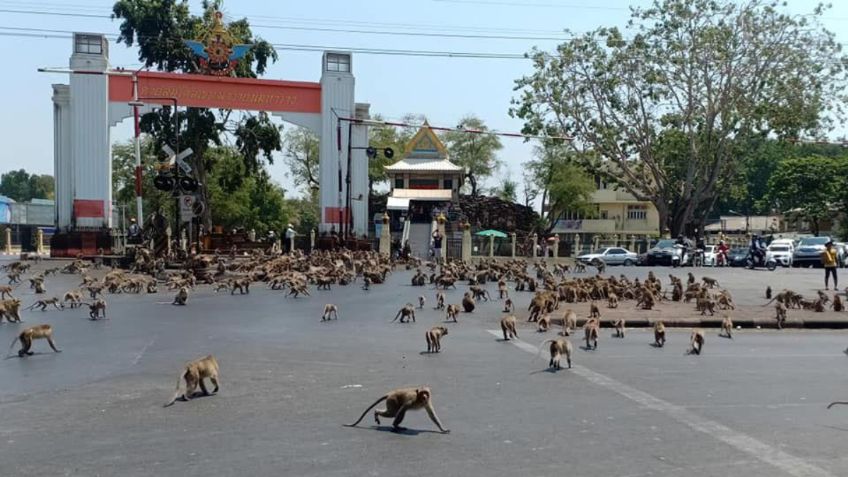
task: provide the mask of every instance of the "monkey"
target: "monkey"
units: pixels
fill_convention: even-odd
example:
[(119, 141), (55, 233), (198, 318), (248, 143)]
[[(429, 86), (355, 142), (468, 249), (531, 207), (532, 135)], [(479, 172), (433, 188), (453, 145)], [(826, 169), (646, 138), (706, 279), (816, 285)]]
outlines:
[(16, 270), (7, 274), (9, 280), (8, 283), (9, 285), (17, 283), (21, 283), (21, 272), (20, 270)]
[(295, 299), (300, 295), (312, 296), (309, 293), (305, 283), (291, 283), (289, 291), (286, 296), (291, 296), (293, 295)]
[(704, 344), (705, 335), (703, 329), (696, 329), (691, 332), (690, 338), (690, 346), (686, 354), (693, 354), (700, 355)]
[(20, 315), (20, 309), (21, 303), (20, 299), (11, 299), (0, 301), (0, 322), (2, 322), (2, 318), (5, 317), (9, 323), (22, 323)]
[(69, 302), (70, 302), (70, 308), (74, 308), (82, 305), (82, 298), (81, 294), (77, 291), (67, 291), (63, 296), (63, 304)]
[(498, 282), (498, 285), (499, 299), (508, 299), (509, 297), (508, 289), (505, 281), (502, 280)]
[(626, 322), (624, 317), (618, 319), (614, 322), (615, 332), (615, 337), (620, 338), (624, 338), (626, 329)]
[(729, 295), (723, 293), (718, 295), (717, 304), (719, 309), (725, 310), (730, 309), (735, 310), (735, 306), (732, 300)]
[(590, 309), (589, 318), (600, 318), (600, 312), (598, 306), (593, 302), (591, 303), (590, 304)]
[(641, 306), (642, 310), (652, 310), (655, 305), (655, 299), (652, 293), (646, 290), (642, 295), (640, 299), (637, 303), (637, 307)]
[(463, 310), (467, 313), (472, 313), (476, 306), (476, 304), (470, 293), (471, 292), (466, 292), (463, 297), (462, 304)]
[(724, 315), (721, 325), (721, 331), (719, 334), (720, 337), (724, 337), (732, 339), (732, 335), (733, 323), (729, 315)]
[(445, 308), (445, 294), (442, 292), (437, 292), (436, 295), (436, 307), (433, 309), (440, 310)]
[(608, 308), (613, 309), (618, 308), (619, 302), (618, 296), (614, 293), (610, 293), (608, 296)]
[(574, 272), (577, 273), (579, 272), (582, 273), (586, 271), (586, 267), (583, 263), (579, 262), (576, 262), (574, 266)]
[(445, 319), (449, 320), (452, 319), (454, 323), (458, 322), (457, 319), (460, 309), (459, 305), (453, 304), (449, 304), (451, 305), (448, 305), (446, 310), (447, 318)]
[(696, 282), (695, 275), (694, 277), (693, 273), (689, 272), (688, 274), (688, 278), (687, 285), (691, 285), (695, 283)]
[(570, 336), (570, 330), (575, 329), (576, 325), (577, 316), (575, 312), (571, 309), (567, 309), (563, 316), (563, 329), (560, 334), (564, 336)]
[(251, 281), (250, 278), (244, 278), (232, 280), (231, 285), (231, 294), (232, 296), (235, 292), (237, 288), (240, 294), (249, 294), (249, 289)]
[(672, 293), (672, 301), (678, 302), (682, 300), (684, 293), (682, 286), (679, 282), (675, 282), (673, 286)]
[(704, 276), (703, 278), (702, 276), (702, 280), (704, 284), (707, 288), (713, 288), (719, 285), (717, 280), (713, 278)]
[(33, 308), (40, 307), (41, 311), (46, 311), (47, 306), (52, 305), (57, 309), (61, 310), (64, 308), (64, 304), (61, 303), (59, 297), (53, 297), (51, 298), (37, 301), (27, 308), (27, 310), (32, 310)]
[(322, 276), (316, 279), (315, 282), (317, 285), (317, 289), (331, 290), (331, 285), (335, 280), (331, 277)]
[(185, 305), (189, 294), (188, 288), (184, 286), (185, 287), (181, 287), (176, 295), (174, 301), (171, 303), (174, 305)]
[(835, 292), (833, 298), (831, 305), (831, 308), (836, 312), (841, 312), (845, 310), (845, 307), (841, 299)]
[(545, 313), (546, 314), (542, 314), (538, 321), (538, 328), (537, 328), (539, 332), (547, 332), (550, 326), (550, 321), (551, 319), (549, 314)]
[(787, 318), (787, 308), (783, 303), (779, 302), (775, 304), (776, 317), (778, 329), (782, 329), (785, 322)]
[(712, 317), (715, 311), (715, 302), (710, 299), (706, 298), (704, 299), (700, 298), (697, 300), (697, 304), (696, 308), (700, 311), (702, 316), (705, 315), (708, 310)]
[(395, 317), (392, 321), (393, 322), (400, 318), (400, 323), (410, 322), (409, 321), (411, 318), (411, 322), (415, 322), (415, 318), (414, 307), (411, 303), (407, 303), (405, 306), (400, 309)]
[(0, 286), (0, 299), (5, 299), (8, 294), (8, 298), (14, 298), (12, 294), (13, 287), (6, 285), (2, 285), (4, 286)]
[(448, 329), (443, 326), (437, 326), (432, 328), (428, 331), (425, 334), (427, 345), (427, 352), (430, 353), (436, 352), (434, 353), (439, 353), (441, 348), (440, 343), (441, 338), (448, 335)]
[(766, 289), (765, 294), (766, 299), (771, 299), (772, 297), (772, 289), (769, 284)]
[(665, 325), (662, 321), (658, 321), (654, 323), (654, 331), (655, 343), (656, 347), (663, 347), (666, 341)]
[[(598, 319), (594, 318), (590, 318), (584, 325), (584, 336), (586, 343), (586, 349), (597, 349), (598, 345), (599, 328), (600, 324)], [(593, 342), (593, 346), (589, 344)]]
[(146, 292), (149, 294), (154, 294), (158, 292), (158, 287), (156, 281), (150, 281), (149, 283), (148, 281), (146, 288)]
[(482, 299), (489, 302), (489, 296), (488, 291), (478, 286), (473, 286), (469, 288), (472, 295), (473, 299), (477, 300), (478, 299)]
[(500, 319), (500, 324), (504, 337), (504, 341), (508, 341), (512, 338), (519, 338), (518, 334), (516, 330), (516, 320), (514, 315), (509, 315)]
[(51, 325), (43, 324), (31, 327), (24, 330), (14, 339), (10, 345), (7, 355), (10, 355), (12, 349), (17, 341), (20, 341), (22, 347), (18, 352), (18, 357), (30, 356), (35, 353), (30, 351), (34, 340), (39, 339), (46, 339), (53, 351), (58, 353), (63, 350), (57, 348), (53, 336), (53, 329)]
[(817, 293), (819, 297), (819, 300), (823, 302), (822, 303), (826, 305), (830, 302), (830, 297), (822, 291), (817, 289)]
[(368, 291), (372, 282), (370, 278), (366, 276), (367, 277), (364, 277), (363, 283), (362, 290)]
[(231, 280), (224, 280), (217, 282), (213, 288), (214, 293), (220, 293), (218, 292), (229, 290), (231, 287)]
[(540, 344), (539, 351), (537, 358), (541, 355), (543, 349), (546, 343), (550, 343), (549, 350), (550, 354), (549, 367), (558, 370), (562, 369), (560, 362), (563, 355), (565, 356), (569, 370), (572, 366), (572, 360), (573, 348), (570, 341), (563, 339), (550, 339), (544, 341)]
[(209, 378), (214, 386), (213, 394), (219, 392), (219, 366), (217, 360), (211, 354), (201, 358), (197, 359), (186, 364), (182, 373), (179, 374), (177, 379), (175, 393), (171, 400), (166, 403), (163, 407), (168, 407), (174, 404), (176, 400), (180, 397), (180, 385), (183, 380), (185, 381), (185, 390), (181, 397), (185, 401), (191, 400), (195, 391), (199, 385), (204, 395), (210, 395), (203, 380)]
[(99, 299), (94, 302), (89, 304), (88, 305), (90, 310), (89, 315), (91, 320), (94, 321), (98, 320), (101, 316), (105, 319), (107, 318), (106, 313), (107, 304), (104, 299)]
[(329, 321), (332, 315), (338, 321), (337, 306), (333, 304), (325, 304), (323, 314), (320, 321)]
[(46, 293), (46, 289), (42, 280), (39, 280), (35, 282), (35, 294), (42, 294)]
[(431, 391), (426, 387), (396, 389), (379, 398), (363, 412), (357, 421), (345, 427), (355, 427), (367, 414), (371, 410), (381, 402), (386, 400), (386, 409), (375, 409), (374, 414), (375, 421), (380, 425), (379, 417), (395, 418), (392, 424), (392, 432), (399, 432), (407, 429), (400, 426), (407, 411), (424, 408), (430, 418), (443, 434), (451, 432), (444, 428), (435, 412), (432, 402)]
[(422, 295), (418, 297), (418, 299), (419, 309), (423, 309), (426, 301), (426, 298)]

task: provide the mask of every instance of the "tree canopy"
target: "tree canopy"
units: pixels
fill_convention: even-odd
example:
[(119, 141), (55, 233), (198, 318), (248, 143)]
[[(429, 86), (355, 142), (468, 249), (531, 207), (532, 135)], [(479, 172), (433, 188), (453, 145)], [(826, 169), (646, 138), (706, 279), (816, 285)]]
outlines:
[[(195, 58), (182, 40), (197, 38), (203, 30), (212, 24), (214, 12), (221, 7), (221, 0), (204, 0), (202, 4), (203, 14), (199, 16), (191, 15), (187, 0), (119, 0), (114, 4), (112, 18), (121, 20), (118, 41), (129, 47), (138, 47), (138, 57), (145, 67), (171, 72), (195, 73), (199, 71)], [(201, 184), (207, 184), (210, 172), (215, 166), (216, 155), (205, 155), (209, 147), (222, 145), (226, 138), (235, 138), (236, 147), (245, 166), (242, 170), (245, 175), (261, 174), (263, 162), (273, 163), (273, 152), (282, 150), (281, 128), (273, 123), (267, 114), (198, 108), (189, 108), (177, 114), (181, 148), (191, 147), (194, 153), (188, 160), (193, 166), (197, 178)], [(253, 45), (232, 73), (236, 76), (253, 78), (265, 73), (268, 65), (277, 60), (277, 54), (269, 43), (253, 35), (248, 20), (242, 19), (228, 23), (227, 28), (238, 43)], [(156, 150), (174, 139), (172, 107), (166, 106), (154, 112), (144, 115), (141, 122), (142, 131), (152, 135)], [(212, 224), (208, 206), (203, 218), (208, 226)], [(201, 188), (204, 198), (208, 202), (208, 190)]]
[(771, 205), (789, 215), (796, 215), (806, 220), (810, 225), (811, 231), (817, 235), (820, 231), (821, 223), (834, 217), (846, 184), (844, 173), (848, 170), (848, 158), (837, 159), (819, 156), (785, 159), (779, 164), (768, 182), (769, 191), (766, 198)]
[(0, 177), (0, 194), (19, 202), (27, 202), (34, 198), (43, 199), (54, 199), (54, 178), (50, 175), (28, 174), (24, 168), (3, 173)]
[(820, 26), (823, 7), (816, 7), (810, 15), (788, 15), (777, 0), (751, 0), (740, 4), (727, 0), (656, 0), (649, 8), (634, 8), (626, 30), (605, 27), (575, 36), (551, 53), (534, 49), (530, 54), (535, 72), (518, 80), (511, 114), (525, 121), (524, 132), (572, 137), (569, 148), (593, 154), (581, 156), (587, 166), (615, 182), (641, 200), (651, 201), (657, 208), (662, 226), (674, 234), (681, 233), (711, 211), (718, 197), (739, 170), (735, 160), (739, 145), (758, 138), (790, 139), (821, 134), (842, 109), (841, 92), (846, 82), (846, 59), (832, 33)]
[(578, 162), (574, 153), (562, 145), (551, 142), (533, 148), (535, 158), (526, 164), (529, 173), (525, 180), (525, 201), (528, 201), (527, 194), (534, 199), (541, 192), (541, 214), (542, 224), (546, 233), (553, 229), (559, 217), (565, 212), (572, 212), (584, 214), (591, 213), (589, 200), (595, 188), (593, 179)]
[(442, 136), (450, 155), (450, 160), (454, 163), (465, 168), (467, 182), (471, 189), (471, 195), (475, 196), (479, 193), (480, 183), (484, 178), (489, 177), (502, 165), (496, 155), (497, 151), (503, 148), (498, 136), (478, 133), (488, 131), (484, 121), (472, 115), (461, 119), (459, 127), (468, 131), (446, 131)]

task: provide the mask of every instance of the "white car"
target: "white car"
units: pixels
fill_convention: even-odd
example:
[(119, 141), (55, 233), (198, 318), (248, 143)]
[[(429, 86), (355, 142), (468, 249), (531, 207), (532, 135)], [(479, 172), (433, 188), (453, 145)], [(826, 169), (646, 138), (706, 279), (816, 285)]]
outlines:
[(637, 264), (639, 255), (626, 249), (617, 247), (612, 247), (599, 250), (595, 253), (577, 256), (577, 260), (586, 264), (593, 264), (602, 261), (607, 265), (617, 265), (632, 266)]
[(766, 259), (773, 258), (780, 266), (789, 267), (792, 265), (794, 248), (791, 245), (786, 243), (774, 243), (774, 242), (768, 246), (766, 252)]
[(703, 266), (713, 266), (713, 267), (717, 265), (717, 253), (718, 245), (706, 245), (704, 249), (703, 262)]

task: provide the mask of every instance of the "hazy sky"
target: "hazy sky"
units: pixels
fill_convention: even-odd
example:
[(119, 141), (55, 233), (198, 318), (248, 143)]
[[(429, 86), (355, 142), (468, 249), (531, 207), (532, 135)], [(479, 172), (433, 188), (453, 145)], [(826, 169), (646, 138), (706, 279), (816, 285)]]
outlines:
[[(586, 31), (602, 25), (623, 25), (629, 14), (628, 5), (647, 5), (647, 0), (313, 0), (305, 3), (288, 0), (232, 0), (224, 2), (225, 19), (248, 17), (257, 35), (275, 44), (316, 45), (342, 49), (346, 47), (520, 54), (535, 46), (551, 50), (559, 41), (547, 38), (565, 38), (562, 30)], [(112, 3), (105, 0), (53, 0), (43, 2), (0, 0), (0, 35), (6, 72), (0, 78), (4, 112), (0, 117), (0, 136), (3, 140), (0, 172), (21, 167), (40, 173), (53, 173), (53, 145), (51, 83), (67, 83), (67, 75), (37, 73), (37, 67), (67, 67), (72, 44), (69, 38), (17, 37), (21, 35), (58, 35), (33, 29), (117, 33), (119, 22), (108, 19)], [(433, 125), (455, 126), (463, 115), (474, 113), (485, 120), (493, 130), (520, 131), (521, 122), (507, 116), (514, 80), (531, 71), (529, 60), (399, 56), (355, 53), (353, 60), (357, 101), (370, 103), (372, 112), (397, 120), (406, 113), (425, 114)], [(316, 81), (320, 75), (320, 52), (290, 51), (279, 47), (280, 60), (271, 67), (265, 78)], [(494, 179), (508, 175), (520, 181), (521, 165), (529, 157), (531, 146), (518, 139), (504, 138), (500, 156), (507, 166)], [(826, 24), (844, 43), (848, 24), (848, 1), (841, 0), (827, 13)], [(137, 50), (112, 43), (109, 56), (113, 66), (138, 67)], [(282, 159), (270, 167), (273, 178), (289, 189), (290, 185)], [(113, 142), (131, 139), (130, 119), (112, 130)], [(789, 0), (792, 12), (808, 13), (815, 3), (807, 0)], [(192, 0), (191, 7), (197, 12), (201, 1)], [(361, 31), (391, 32), (395, 34), (366, 34)], [(11, 10), (48, 13), (15, 13)]]

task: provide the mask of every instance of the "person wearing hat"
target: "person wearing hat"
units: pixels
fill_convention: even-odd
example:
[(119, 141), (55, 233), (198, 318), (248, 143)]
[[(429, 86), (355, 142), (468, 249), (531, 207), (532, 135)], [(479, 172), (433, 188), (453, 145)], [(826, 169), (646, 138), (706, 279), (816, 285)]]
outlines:
[(829, 278), (831, 274), (833, 276), (834, 290), (838, 290), (837, 277), (838, 254), (832, 241), (828, 241), (825, 245), (825, 249), (820, 256), (825, 269), (825, 290), (829, 290)]
[(292, 224), (289, 223), (286, 230), (284, 235), (285, 237), (284, 250), (288, 253), (292, 252), (292, 242), (296, 234)]

